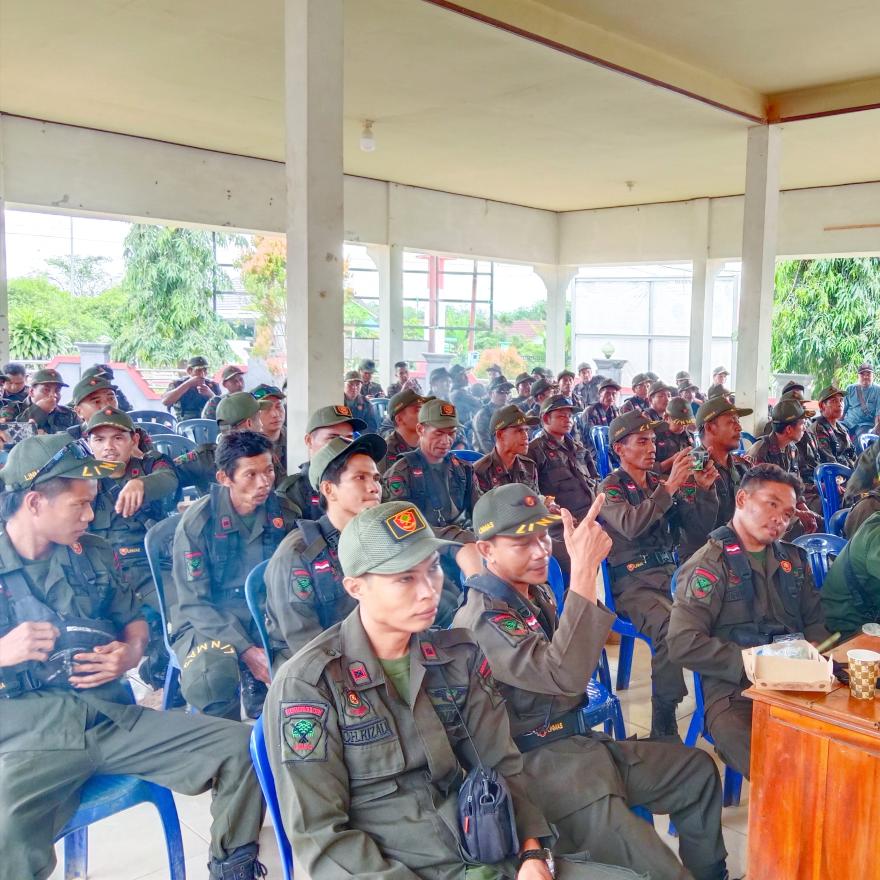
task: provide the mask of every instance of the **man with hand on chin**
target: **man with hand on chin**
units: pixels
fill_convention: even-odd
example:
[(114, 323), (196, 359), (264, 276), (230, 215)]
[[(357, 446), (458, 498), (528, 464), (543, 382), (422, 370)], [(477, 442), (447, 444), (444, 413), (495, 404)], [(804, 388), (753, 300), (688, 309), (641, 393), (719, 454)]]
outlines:
[[(511, 740), (507, 716), (487, 662), (467, 630), (430, 630), (439, 604), (442, 581), (439, 552), (447, 543), (436, 538), (421, 511), (410, 502), (389, 502), (360, 512), (343, 530), (338, 548), (345, 589), (359, 605), (349, 616), (317, 637), (280, 668), (273, 681), (265, 706), (265, 731), (284, 824), (299, 866), (313, 880), (334, 880), (350, 877), (492, 880), (543, 880), (577, 878), (634, 878), (633, 873), (600, 866), (554, 859), (541, 843), (552, 843), (552, 833), (523, 780), (521, 756)], [(466, 865), (461, 853), (457, 794), (465, 774), (478, 761), (504, 778), (511, 793), (520, 846), (519, 855), (493, 866)]]

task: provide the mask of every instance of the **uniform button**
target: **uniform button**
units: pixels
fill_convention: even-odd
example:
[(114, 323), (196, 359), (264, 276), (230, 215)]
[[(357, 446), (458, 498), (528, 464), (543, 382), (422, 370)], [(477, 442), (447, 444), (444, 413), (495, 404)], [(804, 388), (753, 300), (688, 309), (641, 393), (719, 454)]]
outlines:
[(332, 657), (339, 656), (339, 652), (333, 649), (327, 648), (325, 648), (324, 651), (326, 655)]

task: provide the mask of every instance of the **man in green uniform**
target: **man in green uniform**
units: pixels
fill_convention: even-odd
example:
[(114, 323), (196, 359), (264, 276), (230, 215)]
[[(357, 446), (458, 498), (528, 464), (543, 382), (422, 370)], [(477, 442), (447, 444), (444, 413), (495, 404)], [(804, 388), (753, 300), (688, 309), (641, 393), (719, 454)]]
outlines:
[(652, 471), (655, 458), (655, 423), (642, 412), (631, 412), (616, 418), (609, 428), (610, 442), (621, 463), (601, 484), (598, 491), (605, 493), (607, 502), (601, 515), (613, 542), (608, 569), (617, 612), (631, 620), (637, 629), (652, 639), (652, 736), (678, 736), (675, 709), (686, 693), (681, 667), (670, 661), (666, 639), (671, 605), (670, 582), (676, 566), (674, 552), (680, 541), (680, 532), (704, 534), (705, 523), (714, 521), (718, 502), (713, 486), (717, 473), (712, 463), (707, 461), (702, 471), (694, 471), (694, 459), (687, 449), (675, 455), (667, 480), (663, 483)]
[(19, 363), (11, 362), (3, 365), (3, 374), (7, 377), (4, 385), (3, 400), (4, 404), (12, 402), (23, 402), (27, 400), (29, 391), (27, 384), (27, 374), (23, 365)]
[(690, 405), (681, 398), (673, 398), (665, 404), (662, 417), (663, 425), (658, 425), (655, 438), (656, 444), (655, 472), (665, 474), (671, 469), (673, 457), (683, 450), (693, 448), (694, 444), (692, 432), (695, 426), (695, 420)]
[(819, 414), (814, 419), (812, 429), (817, 442), (819, 455), (823, 463), (838, 463), (851, 468), (855, 467), (858, 454), (848, 430), (842, 422), (844, 392), (832, 385), (822, 390), (818, 397)]
[(405, 389), (394, 395), (389, 401), (388, 416), (394, 426), (394, 430), (384, 435), (387, 446), (386, 458), (378, 465), (381, 473), (393, 465), (402, 454), (410, 451), (418, 446), (418, 417), (421, 406), (429, 399), (410, 389)]
[(53, 369), (43, 369), (36, 372), (32, 378), (28, 399), (20, 402), (6, 403), (0, 410), (0, 424), (7, 422), (31, 422), (38, 432), (49, 434), (64, 432), (79, 423), (75, 412), (67, 407), (60, 405), (61, 389), (68, 386), (58, 371)]
[[(486, 880), (516, 876), (521, 880), (545, 880), (553, 876), (540, 845), (552, 842), (552, 832), (523, 784), (522, 760), (511, 740), (507, 717), (486, 661), (466, 630), (428, 631), (438, 607), (442, 576), (438, 553), (445, 543), (435, 538), (418, 508), (400, 501), (371, 508), (355, 516), (342, 533), (338, 550), (346, 589), (359, 605), (348, 617), (319, 636), (277, 672), (265, 708), (265, 730), (285, 828), (300, 868), (313, 880), (337, 880), (342, 876)], [(466, 772), (477, 760), (498, 772), (511, 792), (521, 854), (530, 853), (517, 870), (516, 857), (496, 867), (466, 866), (461, 853), (457, 793)], [(559, 859), (559, 879), (626, 876), (600, 866), (580, 865)]]
[(410, 370), (408, 361), (397, 361), (394, 365), (396, 381), (392, 383), (388, 386), (387, 393), (389, 398), (394, 396), (404, 390), (411, 390), (420, 396), (422, 393), (421, 387), (417, 379), (410, 376)]
[(527, 410), (531, 396), (531, 390), (534, 378), (531, 374), (524, 372), (518, 375), (514, 381), (515, 387), (518, 395), (509, 402), (524, 411)]
[(529, 407), (525, 411), (531, 415), (539, 416), (544, 401), (558, 393), (555, 383), (543, 377), (539, 377), (531, 386), (531, 393), (532, 395)]
[(206, 402), (221, 393), (218, 385), (208, 378), (208, 362), (204, 357), (196, 356), (188, 361), (186, 371), (187, 377), (173, 380), (161, 401), (163, 406), (173, 410), (178, 421), (199, 418)]
[(845, 639), (857, 633), (865, 623), (880, 623), (880, 513), (875, 512), (867, 517), (852, 535), (839, 556), (834, 560), (822, 586), (821, 595), (828, 631), (840, 632)]
[(676, 390), (673, 386), (666, 385), (662, 380), (658, 380), (651, 383), (648, 390), (648, 397), (649, 407), (646, 413), (652, 420), (659, 421), (663, 420), (668, 404)]
[(677, 588), (666, 642), (673, 661), (701, 674), (707, 727), (723, 760), (745, 776), (749, 777), (752, 704), (741, 692), (750, 685), (744, 673), (741, 649), (771, 643), (776, 636), (799, 633), (816, 644), (827, 637), (819, 592), (815, 589), (806, 553), (798, 547), (781, 541), (796, 505), (799, 488), (798, 478), (767, 462), (757, 466), (743, 477), (736, 495), (736, 506), (732, 521), (711, 533), (707, 544), (680, 568), (676, 577)]
[(374, 433), (378, 431), (379, 423), (376, 413), (370, 401), (362, 392), (363, 383), (359, 371), (349, 371), (344, 378), (344, 405), (351, 409), (354, 416), (366, 424), (366, 430)]
[(323, 515), (319, 493), (309, 480), (310, 461), (319, 450), (335, 436), (351, 437), (355, 431), (361, 432), (367, 429), (366, 423), (353, 415), (352, 410), (346, 405), (336, 405), (319, 408), (309, 418), (304, 439), (308, 460), (300, 464), (298, 471), (285, 478), (275, 491), (286, 500), (295, 512), (296, 518), (317, 520)]
[(287, 413), (285, 405), (286, 395), (282, 390), (276, 386), (263, 383), (251, 390), (252, 396), (261, 403), (260, 418), (260, 432), (269, 439), (273, 447), (273, 454), (276, 461), (276, 483), (280, 484), (287, 476), (287, 440), (286, 425)]
[(110, 383), (117, 400), (117, 408), (125, 412), (131, 412), (133, 408), (126, 395), (118, 385), (113, 384), (115, 376), (113, 368), (108, 364), (96, 364), (81, 373), (80, 380), (91, 378), (94, 376), (104, 379)]
[(137, 436), (131, 417), (114, 407), (107, 407), (92, 415), (85, 429), (85, 437), (93, 453), (101, 460), (116, 463), (118, 469), (98, 480), (98, 490), (94, 503), (94, 517), (88, 531), (107, 540), (117, 557), (122, 574), (134, 590), (142, 605), (142, 612), (150, 627), (150, 642), (141, 674), (143, 680), (157, 688), (162, 686), (168, 659), (165, 647), (160, 610), (153, 579), (144, 548), (144, 538), (149, 528), (165, 516), (168, 502), (173, 500), (178, 490), (178, 478), (171, 459), (157, 452), (139, 453)]
[(489, 401), (481, 407), (473, 419), (474, 448), (485, 455), (490, 453), (494, 445), (494, 436), (490, 426), (492, 417), (498, 410), (507, 405), (514, 385), (501, 376), (490, 383), (489, 389)]
[(265, 573), (266, 595), (266, 623), (273, 652), (272, 663), (277, 668), (323, 630), (340, 621), (352, 611), (356, 604), (342, 586), (342, 572), (338, 559), (339, 534), (351, 519), (360, 512), (381, 503), (380, 475), (376, 464), (385, 456), (386, 443), (379, 435), (367, 433), (354, 440), (347, 437), (335, 437), (317, 452), (310, 464), (310, 481), (319, 487), (324, 514), (316, 521), (300, 518), (273, 555)]
[(632, 379), (632, 389), (633, 393), (622, 405), (620, 410), (622, 415), (623, 414), (633, 411), (645, 412), (650, 407), (650, 403), (648, 399), (648, 391), (651, 381), (648, 375), (644, 373), (638, 373)]
[[(596, 588), (598, 569), (612, 543), (596, 520), (605, 497), (599, 496), (576, 529), (571, 514), (564, 510), (565, 538), (573, 562), (570, 586), (561, 616), (546, 581), (550, 552), (549, 525), (559, 521), (528, 486), (510, 485), (490, 490), (475, 506), (474, 524), (487, 572), (468, 580), (468, 597), (453, 623), (470, 630), (487, 658), (504, 699), (514, 739), (521, 751), (537, 805), (558, 830), (567, 849), (588, 850), (594, 859), (650, 873), (657, 880), (677, 880), (682, 877), (717, 880), (727, 877), (720, 823), (721, 788), (715, 764), (706, 754), (679, 744), (611, 740), (586, 728), (582, 714), (587, 686), (615, 617), (597, 603)], [(629, 809), (635, 803), (657, 813), (670, 814), (678, 833), (684, 868), (654, 830)]]
[(364, 359), (359, 363), (358, 370), (362, 383), (361, 393), (368, 399), (385, 396), (382, 386), (378, 383), (373, 381), (373, 376), (376, 371), (376, 363), (371, 359)]
[(137, 665), (149, 635), (133, 590), (120, 576), (107, 542), (88, 533), (97, 479), (114, 470), (115, 464), (96, 461), (81, 444), (63, 435), (25, 439), (11, 452), (3, 472), (4, 493), (0, 497), (0, 555), (3, 585), (0, 601), (0, 839), (3, 877), (18, 880), (47, 880), (55, 866), (54, 839), (78, 807), (81, 788), (94, 774), (132, 774), (190, 796), (213, 789), (210, 878), (259, 878), (264, 870), (256, 861), (258, 837), (263, 817), (262, 798), (248, 758), (248, 728), (208, 717), (155, 711), (134, 705), (120, 676)]
[(173, 549), (173, 591), (167, 596), (172, 644), (181, 666), (181, 691), (185, 700), (203, 713), (240, 720), (239, 687), (248, 717), (258, 717), (269, 678), (269, 664), (244, 597), (244, 583), (248, 573), (261, 561), (268, 560), (294, 522), (273, 492), (274, 473), (270, 442), (263, 436), (251, 431), (232, 431), (221, 435), (216, 452), (217, 483), (182, 515), (175, 534)]
[[(221, 385), (226, 390), (227, 395), (243, 391), (245, 385), (244, 372), (241, 367), (234, 365), (229, 365), (223, 368), (221, 375)], [(219, 395), (213, 397), (205, 403), (200, 417), (206, 419), (216, 419), (217, 406), (223, 398)]]
[(527, 415), (514, 404), (497, 409), (491, 418), (490, 429), (495, 438), (494, 449), (473, 465), (473, 485), (474, 501), (494, 487), (511, 483), (522, 483), (530, 487), (534, 492), (538, 492), (538, 476), (536, 463), (528, 457), (529, 431), (540, 423), (537, 418)]
[[(235, 430), (261, 431), (260, 413), (271, 404), (258, 401), (248, 392), (236, 392), (222, 398), (217, 410), (217, 418), (220, 434)], [(216, 482), (216, 469), (215, 457), (217, 444), (213, 443), (199, 444), (196, 449), (178, 456), (174, 461), (182, 486), (194, 485), (201, 495), (208, 493), (212, 484)], [(273, 456), (273, 465), (280, 466)], [(274, 479), (279, 482), (277, 472)]]

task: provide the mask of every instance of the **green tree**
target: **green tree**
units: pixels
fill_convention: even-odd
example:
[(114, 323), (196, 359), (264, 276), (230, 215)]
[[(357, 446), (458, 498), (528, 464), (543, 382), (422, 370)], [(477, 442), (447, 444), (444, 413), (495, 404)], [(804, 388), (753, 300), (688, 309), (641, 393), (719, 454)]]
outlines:
[[(232, 352), (227, 342), (233, 335), (230, 326), (212, 311), (212, 289), (229, 285), (229, 280), (216, 262), (211, 234), (203, 230), (134, 224), (125, 241), (126, 274), (122, 285), (126, 292), (125, 319), (116, 338), (114, 352), (119, 359), (147, 366), (166, 366), (178, 363), (195, 354), (202, 354), (214, 363), (230, 360)], [(229, 236), (218, 237), (218, 243), (225, 244), (231, 240)]]
[(777, 264), (772, 329), (772, 367), (774, 371), (813, 374), (816, 378), (816, 388), (822, 388), (832, 383), (844, 386), (854, 381), (858, 364), (880, 352), (880, 258), (836, 258), (826, 259), (786, 261)]
[(52, 282), (75, 296), (96, 296), (108, 287), (109, 277), (104, 266), (109, 261), (109, 257), (89, 255), (68, 255), (49, 258), (45, 261), (47, 267), (46, 276)]

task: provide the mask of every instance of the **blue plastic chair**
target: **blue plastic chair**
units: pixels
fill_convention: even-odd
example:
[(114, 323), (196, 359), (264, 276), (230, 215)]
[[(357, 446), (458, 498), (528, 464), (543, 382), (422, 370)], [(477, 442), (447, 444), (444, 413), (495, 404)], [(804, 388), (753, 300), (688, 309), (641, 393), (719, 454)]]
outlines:
[(272, 822), (279, 851), (283, 876), (283, 880), (293, 880), (293, 863), (292, 848), (283, 826), (278, 798), (273, 775), (267, 752), (263, 727), (263, 716), (256, 720), (250, 739), (250, 753), (253, 766), (267, 805), (267, 811)]
[(461, 449), (459, 450), (453, 450), (451, 454), (463, 461), (470, 463), (475, 463), (485, 456), (483, 453), (473, 450)]
[(151, 435), (152, 446), (154, 450), (173, 458), (191, 451), (195, 449), (196, 445), (193, 440), (178, 434), (170, 433)]
[(606, 478), (611, 471), (611, 467), (608, 426), (593, 426), (590, 431), (590, 435), (597, 453), (597, 468), (602, 479)]
[(630, 680), (635, 640), (637, 638), (642, 640), (648, 645), (653, 655), (653, 646), (650, 638), (637, 630), (633, 623), (628, 619), (620, 616), (616, 610), (610, 579), (610, 575), (607, 560), (602, 562), (602, 574), (605, 594), (604, 603), (609, 610), (616, 615), (612, 630), (620, 635), (620, 644), (617, 673), (616, 690), (623, 690), (628, 689)]
[[(705, 723), (705, 707), (700, 673), (693, 671), (694, 685), (695, 709), (685, 737), (684, 744), (689, 747), (695, 747), (700, 736), (714, 746), (714, 741), (709, 733)], [(723, 806), (736, 806), (740, 804), (743, 775), (736, 770), (725, 765), (723, 788)], [(673, 575), (671, 583), (671, 592), (674, 598), (676, 587), (677, 570)]]
[(173, 429), (166, 425), (153, 422), (140, 422), (134, 421), (134, 427), (143, 431), (151, 437), (168, 434)]
[(82, 789), (79, 807), (55, 839), (64, 839), (64, 880), (88, 877), (88, 826), (141, 803), (151, 803), (156, 807), (163, 827), (168, 858), (170, 880), (186, 880), (185, 862), (179, 818), (171, 791), (157, 784), (128, 775), (97, 775), (88, 780)]
[(835, 512), (832, 516), (829, 524), (830, 528), (830, 533), (839, 537), (845, 538), (845, 534), (844, 530), (846, 521), (851, 508), (843, 508)]
[(179, 422), (176, 429), (176, 433), (189, 438), (197, 445), (215, 443), (219, 430), (218, 423), (212, 419), (190, 419)]
[(172, 432), (176, 429), (177, 422), (176, 418), (171, 414), (165, 411), (141, 410), (134, 410), (128, 414), (134, 422), (147, 423), (152, 423), (166, 426)]
[(741, 446), (743, 440), (747, 440), (751, 446), (756, 442), (756, 438), (751, 434), (745, 431), (741, 431)]
[(147, 531), (144, 543), (148, 561), (156, 588), (160, 612), (163, 624), (163, 635), (169, 658), (163, 689), (162, 709), (167, 710), (175, 705), (180, 695), (180, 668), (178, 659), (172, 648), (169, 638), (169, 619), (164, 590), (163, 571), (170, 574), (174, 534), (180, 517), (175, 514), (159, 522)]
[(245, 598), (259, 635), (262, 646), (269, 661), (269, 669), (270, 681), (272, 676), (272, 668), (271, 661), (272, 655), (266, 623), (265, 614), (266, 598), (265, 573), (269, 560), (264, 560), (256, 565), (249, 573), (245, 582)]
[(832, 562), (840, 554), (847, 543), (846, 539), (834, 534), (818, 533), (816, 534), (803, 535), (794, 539), (793, 543), (806, 551), (817, 590), (821, 588)]
[(831, 531), (830, 522), (832, 515), (840, 508), (841, 496), (839, 485), (849, 479), (852, 473), (852, 469), (838, 463), (822, 463), (815, 468), (814, 481), (820, 497), (826, 533)]
[(858, 440), (861, 451), (864, 452), (870, 446), (880, 439), (880, 435), (869, 432), (865, 432), (858, 437)]

